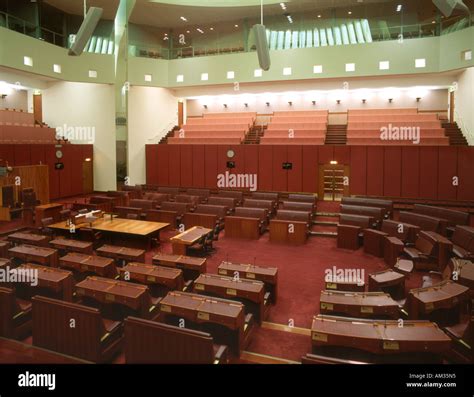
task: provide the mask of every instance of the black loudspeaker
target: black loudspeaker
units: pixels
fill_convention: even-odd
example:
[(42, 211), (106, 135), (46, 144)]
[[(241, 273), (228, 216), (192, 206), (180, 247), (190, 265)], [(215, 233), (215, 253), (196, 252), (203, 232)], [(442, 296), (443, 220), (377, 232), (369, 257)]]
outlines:
[(69, 50), (68, 55), (78, 56), (81, 55), (86, 45), (90, 39), (103, 13), (103, 8), (91, 7), (87, 13), (85, 18), (76, 36), (75, 40), (73, 44)]
[(271, 63), (266, 33), (266, 29), (264, 25), (260, 24), (257, 24), (253, 26), (254, 33), (260, 68), (263, 70), (268, 71), (270, 67)]
[(285, 170), (292, 170), (292, 163), (288, 162), (284, 162), (283, 164), (282, 162), (282, 169)]
[(235, 162), (233, 161), (227, 161), (227, 168), (231, 169), (235, 168)]
[(464, 4), (462, 0), (433, 0), (434, 5), (447, 17), (451, 16), (452, 12), (457, 8), (467, 9), (468, 10), (467, 6)]

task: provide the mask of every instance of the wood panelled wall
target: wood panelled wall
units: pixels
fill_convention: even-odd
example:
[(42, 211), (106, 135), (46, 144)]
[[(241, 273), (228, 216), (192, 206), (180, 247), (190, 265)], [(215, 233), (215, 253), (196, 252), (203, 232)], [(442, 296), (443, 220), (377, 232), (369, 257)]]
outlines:
[[(22, 188), (33, 188), (36, 193), (37, 199), (41, 201), (42, 204), (49, 203), (49, 176), (48, 178), (49, 171), (47, 165), (35, 165), (33, 166), (25, 166), (13, 167), (12, 171), (6, 175), (0, 178), (0, 186), (8, 185), (12, 185), (16, 186), (15, 193), (15, 199), (17, 201)], [(16, 178), (19, 177), (20, 185), (16, 185)]]
[[(350, 166), (350, 194), (447, 200), (474, 200), (474, 147), (416, 147), (412, 146), (396, 147), (371, 146), (253, 145), (156, 145), (146, 145), (146, 161), (147, 183), (165, 186), (199, 187), (216, 188), (217, 175), (226, 172), (227, 152), (230, 148), (235, 151), (233, 173), (247, 173), (258, 174), (258, 190), (301, 192), (318, 192), (318, 169), (320, 164), (328, 164), (332, 159)], [(282, 170), (282, 162), (293, 162), (293, 169), (289, 171)], [(458, 186), (453, 186), (453, 177), (458, 177), (459, 182)]]
[[(54, 145), (49, 144), (22, 144), (12, 145), (4, 144), (0, 146), (0, 159), (6, 160), (10, 166), (19, 166), (43, 164), (48, 166), (49, 182), (49, 196), (50, 200), (77, 195), (81, 195), (83, 191), (82, 164), (85, 158), (93, 158), (93, 145), (82, 145), (70, 144), (64, 145), (60, 148), (63, 153), (63, 157), (60, 161), (56, 157), (56, 152), (59, 148)], [(60, 170), (55, 170), (55, 163), (59, 161), (64, 162), (64, 169)]]

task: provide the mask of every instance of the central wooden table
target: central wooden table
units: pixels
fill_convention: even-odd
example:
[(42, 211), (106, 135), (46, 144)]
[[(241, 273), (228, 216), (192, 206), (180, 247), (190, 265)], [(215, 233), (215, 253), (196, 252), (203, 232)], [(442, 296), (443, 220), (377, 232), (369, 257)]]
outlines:
[(93, 273), (99, 276), (113, 278), (117, 276), (117, 270), (113, 259), (97, 256), (78, 253), (73, 252), (61, 257), (59, 261), (59, 267), (66, 268), (81, 273)]
[(56, 268), (54, 268), (28, 263), (18, 266), (17, 271), (25, 270), (37, 272), (38, 283), (35, 287), (30, 284), (26, 284), (26, 288), (43, 288), (49, 290), (58, 295), (60, 295), (61, 300), (69, 301), (73, 301), (73, 291), (74, 281), (72, 272)]
[(10, 256), (14, 258), (18, 259), (24, 262), (32, 262), (53, 267), (57, 267), (58, 263), (58, 251), (54, 249), (50, 248), (40, 247), (28, 245), (18, 245), (20, 246), (13, 247), (8, 250)]
[[(147, 247), (151, 248), (151, 241), (154, 237), (159, 241), (159, 232), (169, 226), (169, 224), (165, 223), (126, 219), (116, 218), (105, 215), (104, 217), (95, 220), (91, 223), (84, 223), (75, 225), (75, 230), (85, 227), (89, 227), (94, 230), (99, 231), (105, 234), (127, 236), (137, 238), (145, 238), (147, 243)], [(48, 228), (63, 231), (69, 231), (70, 227), (65, 220), (48, 226)]]
[(186, 255), (187, 251), (187, 247), (192, 245), (199, 241), (203, 237), (213, 231), (210, 229), (198, 226), (195, 226), (175, 236), (170, 239), (172, 246), (173, 253), (179, 255)]
[(373, 318), (378, 318), (387, 317), (392, 319), (396, 319), (400, 317), (400, 312), (399, 305), (387, 294), (383, 292), (356, 292), (334, 291), (321, 291), (320, 302), (320, 310), (321, 314), (342, 314), (350, 317)]

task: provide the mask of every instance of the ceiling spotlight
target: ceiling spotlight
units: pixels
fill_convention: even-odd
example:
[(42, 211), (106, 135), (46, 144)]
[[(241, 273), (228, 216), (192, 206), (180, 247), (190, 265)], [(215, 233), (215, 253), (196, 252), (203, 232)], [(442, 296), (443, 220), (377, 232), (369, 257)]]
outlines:
[(227, 104), (223, 104), (224, 108), (227, 108), (229, 106)]
[(321, 18), (321, 15), (316, 16), (319, 18)]
[(292, 101), (288, 101), (289, 106), (292, 106)]
[(271, 105), (270, 104), (269, 102), (266, 102), (266, 105), (267, 107)]
[(402, 10), (402, 5), (400, 4), (398, 5), (397, 6), (396, 11), (399, 12)]
[(240, 26), (237, 24), (235, 24), (234, 27), (238, 28)]
[(313, 105), (316, 105), (316, 101), (314, 99), (312, 102)]
[(338, 98), (336, 102), (338, 103), (336, 104), (338, 104), (342, 103), (341, 102), (340, 98), (339, 100)]
[(330, 163), (332, 165), (337, 165), (338, 163), (339, 162), (335, 160), (331, 160)]
[(283, 10), (286, 10), (286, 6), (285, 3), (281, 2), (280, 5)]
[(393, 102), (393, 98), (389, 98), (388, 100), (390, 104), (391, 103)]
[(205, 103), (203, 106), (206, 110), (208, 107)]
[(180, 18), (181, 20), (186, 22), (187, 20), (188, 19), (182, 16)]
[(362, 103), (366, 104), (364, 103), (366, 103), (366, 99), (362, 99)]
[(212, 31), (215, 29), (212, 27), (209, 29)]
[(352, 11), (349, 11), (348, 14), (351, 15), (352, 15)]
[(195, 29), (200, 33), (202, 34), (205, 32), (201, 29), (199, 28)]
[(185, 32), (189, 34), (191, 32), (188, 30)]
[(416, 100), (416, 102), (420, 102), (421, 101), (421, 97), (417, 97)]
[(248, 106), (248, 103), (244, 103), (244, 105), (247, 109)]

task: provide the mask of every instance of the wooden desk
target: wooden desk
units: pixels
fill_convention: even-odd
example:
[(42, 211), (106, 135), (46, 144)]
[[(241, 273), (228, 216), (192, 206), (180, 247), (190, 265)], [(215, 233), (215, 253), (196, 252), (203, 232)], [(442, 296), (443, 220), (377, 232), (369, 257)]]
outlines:
[(146, 251), (141, 249), (137, 249), (118, 246), (108, 245), (104, 245), (96, 250), (97, 255), (114, 259), (117, 263), (117, 264), (122, 266), (129, 262), (134, 262), (145, 263), (145, 255)]
[[(183, 318), (196, 324), (217, 324), (233, 331), (231, 335), (231, 339), (234, 350), (238, 353), (243, 349), (245, 321), (244, 306), (242, 303), (218, 298), (213, 298), (191, 293), (172, 291), (167, 294), (160, 302), (159, 308), (160, 312), (166, 318), (171, 315), (178, 318)], [(213, 337), (218, 336), (214, 330)]]
[(42, 225), (41, 220), (45, 218), (53, 218), (54, 222), (58, 222), (62, 219), (60, 213), (63, 209), (63, 205), (59, 203), (51, 203), (47, 204), (41, 205), (35, 207), (35, 227), (41, 227)]
[(153, 286), (155, 285), (165, 287), (166, 290), (183, 290), (184, 284), (183, 272), (181, 270), (172, 268), (145, 264), (144, 263), (130, 262), (119, 270), (121, 279), (125, 281), (132, 281)]
[(57, 267), (58, 263), (58, 251), (54, 249), (42, 247), (38, 247), (29, 245), (22, 245), (13, 247), (8, 250), (10, 257), (18, 259), (24, 262), (32, 262), (53, 267)]
[(459, 305), (461, 305), (469, 300), (469, 288), (450, 280), (444, 280), (441, 283), (424, 288), (413, 289), (409, 291), (407, 302), (407, 309), (410, 319), (425, 319), (431, 313), (436, 310), (443, 309), (453, 309)]
[(141, 318), (152, 318), (156, 308), (152, 302), (148, 287), (143, 285), (122, 281), (90, 276), (76, 285), (76, 291), (77, 295), (83, 298), (91, 299), (101, 304), (117, 304), (125, 306), (135, 311)]
[(451, 278), (458, 283), (467, 287), (470, 289), (470, 293), (472, 298), (474, 298), (474, 263), (468, 260), (464, 260), (455, 258), (452, 258), (448, 264), (443, 274), (443, 278), (447, 279)]
[(430, 231), (423, 231), (426, 235), (430, 236), (433, 241), (435, 241), (438, 249), (437, 251), (438, 263), (438, 271), (442, 272), (448, 263), (450, 258), (453, 247), (453, 243), (445, 237), (437, 233)]
[(386, 269), (375, 273), (369, 274), (369, 291), (382, 291), (387, 292), (395, 299), (402, 299), (405, 295), (405, 282), (406, 276), (390, 269)]
[(50, 241), (49, 243), (53, 248), (58, 249), (60, 253), (64, 254), (66, 252), (74, 252), (92, 255), (93, 253), (93, 243), (77, 240), (61, 238)]
[(207, 267), (206, 262), (207, 264), (206, 258), (188, 257), (190, 256), (167, 254), (160, 253), (152, 257), (152, 262), (154, 265), (158, 265), (175, 268), (183, 270), (183, 273), (185, 280), (193, 280), (203, 273), (206, 273)]
[(388, 294), (381, 292), (356, 292), (334, 291), (321, 291), (320, 302), (320, 310), (321, 314), (342, 314), (350, 317), (373, 318), (386, 318), (397, 319), (401, 316), (398, 304)]
[[(301, 245), (306, 243), (308, 235), (307, 233), (308, 231), (307, 223), (303, 222), (295, 221), (278, 220), (272, 219), (270, 222), (270, 242), (281, 243), (296, 245)], [(293, 232), (289, 229), (292, 228)]]
[(56, 268), (47, 267), (29, 263), (18, 266), (17, 271), (22, 270), (32, 270), (37, 272), (38, 282), (37, 286), (34, 286), (29, 283), (25, 283), (25, 287), (34, 290), (37, 288), (43, 288), (52, 291), (54, 294), (59, 295), (62, 300), (73, 302), (73, 292), (74, 280), (72, 272)]
[(14, 244), (12, 245), (16, 245), (27, 244), (37, 246), (47, 247), (48, 243), (52, 238), (47, 236), (37, 234), (29, 233), (25, 233), (19, 232), (17, 233), (13, 233), (8, 236), (8, 240)]
[(1, 268), (8, 267), (6, 266), (12, 267), (12, 265), (9, 259), (5, 258), (0, 258), (0, 268)]
[(238, 216), (225, 216), (225, 237), (228, 238), (258, 239), (260, 238), (260, 218), (254, 218)]
[(365, 283), (360, 281), (335, 281), (337, 282), (331, 281), (326, 281), (325, 284), (325, 289), (328, 290), (348, 291), (359, 292), (364, 292), (365, 290)]
[(278, 268), (256, 266), (248, 264), (239, 264), (223, 261), (218, 267), (218, 274), (226, 276), (241, 278), (260, 281), (264, 283), (266, 291), (270, 292), (270, 297), (273, 304), (276, 304), (278, 292)]
[(70, 253), (60, 258), (59, 263), (59, 267), (69, 269), (79, 273), (92, 273), (103, 277), (112, 278), (116, 277), (118, 273), (113, 259), (97, 256), (78, 253)]
[(186, 255), (187, 251), (187, 247), (192, 245), (199, 241), (203, 237), (213, 231), (210, 229), (198, 226), (195, 226), (175, 236), (170, 239), (172, 246), (173, 254), (182, 255)]
[(264, 299), (265, 292), (263, 282), (244, 279), (240, 279), (212, 274), (202, 274), (194, 281), (193, 292), (208, 295), (229, 299), (236, 299), (244, 303), (247, 312), (250, 312), (255, 315), (258, 322), (260, 323), (264, 320), (265, 298)]
[(7, 258), (8, 256), (8, 250), (11, 246), (11, 243), (7, 241), (0, 241), (0, 257), (3, 258)]
[(355, 319), (332, 316), (319, 315), (314, 317), (311, 329), (311, 338), (313, 347), (332, 346), (352, 348), (380, 355), (392, 355), (400, 353), (428, 353), (442, 354), (447, 353), (451, 347), (451, 340), (436, 324), (426, 321), (404, 321), (404, 326), (400, 328), (398, 320), (377, 320)]

